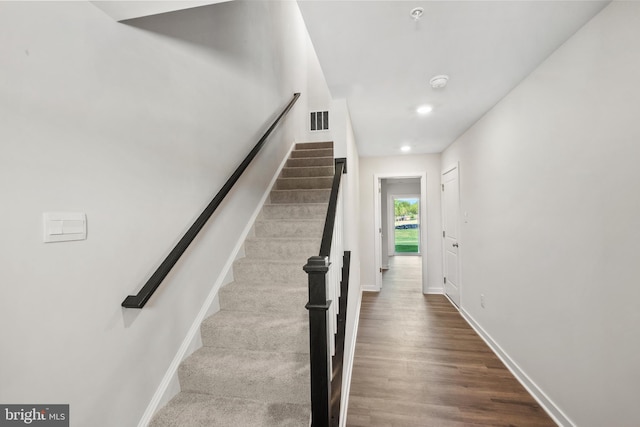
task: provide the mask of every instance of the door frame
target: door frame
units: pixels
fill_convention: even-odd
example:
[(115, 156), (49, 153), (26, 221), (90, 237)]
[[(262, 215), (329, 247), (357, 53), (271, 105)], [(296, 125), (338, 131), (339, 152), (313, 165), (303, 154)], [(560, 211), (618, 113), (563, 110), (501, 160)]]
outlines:
[(382, 287), (382, 262), (381, 258), (382, 250), (382, 234), (383, 226), (381, 219), (382, 214), (381, 209), (382, 204), (381, 199), (381, 179), (406, 178), (420, 178), (420, 220), (423, 230), (421, 230), (420, 241), (422, 261), (422, 292), (426, 294), (428, 286), (427, 280), (428, 278), (426, 257), (428, 246), (428, 239), (427, 220), (426, 216), (427, 210), (427, 173), (422, 171), (410, 173), (409, 172), (383, 173), (374, 174), (373, 180), (374, 202), (374, 230), (372, 230), (374, 234), (374, 272), (376, 291), (380, 291)]
[[(458, 283), (459, 305), (454, 302), (447, 294), (445, 285), (442, 283), (442, 293), (456, 308), (460, 309), (462, 305), (463, 286), (462, 269), (462, 258), (463, 254), (462, 237), (462, 218), (460, 182), (461, 178), (460, 173), (460, 166), (459, 162), (455, 162), (447, 167), (442, 169), (440, 177), (442, 186), (444, 186), (443, 181), (443, 176), (457, 168), (458, 199), (457, 204), (458, 209), (457, 222), (458, 222), (457, 227), (458, 236), (457, 240), (459, 245), (457, 252), (458, 268)], [(442, 263), (443, 278), (446, 273), (445, 258), (446, 254), (445, 239), (441, 237), (442, 257)], [(442, 222), (442, 231), (444, 229), (445, 205), (441, 196)]]

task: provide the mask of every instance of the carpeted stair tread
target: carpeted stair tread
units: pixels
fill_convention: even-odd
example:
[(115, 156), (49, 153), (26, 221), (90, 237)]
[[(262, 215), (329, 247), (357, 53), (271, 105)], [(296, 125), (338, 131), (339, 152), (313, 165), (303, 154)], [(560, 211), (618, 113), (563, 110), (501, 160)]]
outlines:
[(299, 219), (317, 219), (324, 220), (326, 216), (328, 205), (328, 203), (291, 203), (265, 204), (261, 212), (259, 219), (290, 219), (294, 218)]
[(253, 282), (263, 280), (286, 283), (300, 283), (304, 285), (308, 281), (306, 273), (302, 270), (303, 264), (298, 260), (268, 260), (244, 258), (234, 262), (233, 268), (234, 278), (238, 280)]
[(332, 155), (327, 157), (320, 157), (298, 158), (292, 158), (288, 159), (286, 163), (286, 167), (302, 167), (311, 166), (309, 167), (318, 166), (334, 166), (335, 161)]
[(289, 313), (279, 312), (236, 311), (223, 309), (215, 315), (211, 316), (202, 323), (201, 330), (203, 346), (210, 347), (289, 353), (309, 353), (307, 315), (303, 302), (298, 311)]
[(309, 355), (301, 353), (286, 353), (210, 347), (203, 347), (182, 362), (179, 368), (181, 390), (212, 395), (254, 399), (272, 403), (283, 402), (302, 404), (309, 402)]
[(333, 148), (333, 142), (331, 141), (325, 141), (321, 142), (315, 142), (297, 143), (294, 150), (316, 149), (323, 148)]
[(256, 237), (250, 238), (245, 241), (245, 253), (248, 258), (265, 259), (296, 259), (305, 260), (316, 252), (320, 246), (320, 237), (309, 236), (304, 238), (298, 237)]
[(298, 177), (318, 177), (329, 176), (333, 177), (335, 168), (332, 166), (316, 166), (312, 167), (284, 167), (281, 173), (281, 177), (285, 178)]
[(331, 189), (307, 189), (305, 190), (272, 190), (270, 194), (270, 199), (272, 204), (281, 203), (328, 203), (330, 196)]
[(240, 279), (236, 277), (234, 281), (226, 285), (219, 290), (221, 291), (230, 287), (253, 287), (257, 289), (268, 287), (273, 287), (282, 289), (284, 293), (287, 289), (294, 289), (302, 287), (307, 290), (308, 280), (305, 280), (303, 284), (298, 281), (289, 281), (291, 280), (280, 281), (271, 279), (267, 280), (263, 277), (258, 277), (250, 279)]
[(333, 148), (309, 148), (305, 149), (296, 149), (291, 152), (290, 158), (294, 159), (295, 158), (333, 157)]
[(276, 190), (289, 190), (312, 189), (330, 189), (333, 182), (333, 176), (325, 176), (323, 177), (297, 177), (279, 178), (276, 183)]
[(270, 427), (297, 427), (309, 425), (310, 404), (275, 403), (267, 403), (254, 400), (225, 397), (218, 397), (197, 393), (182, 392), (157, 413), (149, 426), (154, 427), (211, 427), (215, 426)]
[(235, 282), (221, 289), (219, 293), (221, 307), (225, 310), (247, 311), (258, 310), (265, 312), (301, 313), (307, 315), (305, 305), (308, 301), (308, 287), (301, 283), (286, 284), (264, 281), (261, 283)]
[(297, 238), (308, 237), (314, 238), (321, 236), (324, 225), (323, 219), (274, 219), (272, 220), (257, 220), (254, 226), (256, 237), (299, 237)]

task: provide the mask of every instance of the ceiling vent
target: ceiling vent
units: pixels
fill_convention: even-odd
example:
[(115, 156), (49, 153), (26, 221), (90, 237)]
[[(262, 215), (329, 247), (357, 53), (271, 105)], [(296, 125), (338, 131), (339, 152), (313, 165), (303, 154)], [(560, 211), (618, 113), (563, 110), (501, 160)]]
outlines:
[(322, 131), (329, 130), (329, 116), (328, 111), (318, 111), (310, 113), (310, 131)]

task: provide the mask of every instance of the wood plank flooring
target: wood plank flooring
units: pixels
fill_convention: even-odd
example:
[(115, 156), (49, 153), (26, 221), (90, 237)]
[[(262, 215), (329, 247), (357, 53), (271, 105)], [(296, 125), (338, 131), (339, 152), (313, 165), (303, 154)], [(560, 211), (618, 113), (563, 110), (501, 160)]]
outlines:
[(390, 258), (390, 270), (383, 274), (383, 290), (379, 293), (365, 292), (362, 303), (347, 417), (347, 427), (499, 426), (556, 426), (553, 421), (526, 391), (443, 295), (422, 295), (420, 282), (421, 257), (397, 256)]

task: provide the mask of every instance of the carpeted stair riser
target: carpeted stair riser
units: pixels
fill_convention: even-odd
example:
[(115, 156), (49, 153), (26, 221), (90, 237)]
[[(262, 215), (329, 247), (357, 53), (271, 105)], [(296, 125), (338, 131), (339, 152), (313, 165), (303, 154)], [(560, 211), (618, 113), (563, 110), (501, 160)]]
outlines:
[(297, 177), (293, 178), (281, 178), (276, 181), (276, 190), (314, 189), (326, 189), (331, 188), (333, 181), (333, 177)]
[(312, 190), (273, 190), (270, 194), (271, 203), (277, 204), (280, 203), (292, 204), (301, 203), (328, 203), (331, 189), (314, 189)]
[(321, 142), (301, 143), (297, 143), (294, 150), (318, 149), (323, 148), (333, 148), (333, 142), (329, 141), (325, 142)]
[(216, 315), (209, 318), (202, 323), (201, 330), (203, 346), (212, 347), (264, 351), (295, 353), (309, 353), (308, 334), (308, 328), (305, 323), (309, 317), (304, 308), (297, 313), (270, 312), (222, 310)]
[(262, 280), (269, 282), (296, 283), (300, 283), (302, 287), (307, 283), (308, 279), (306, 273), (302, 270), (302, 266), (299, 261), (295, 261), (288, 262), (284, 261), (262, 260), (255, 260), (245, 258), (235, 262), (233, 267), (234, 277), (235, 280), (251, 282)]
[(248, 258), (285, 260), (298, 259), (304, 261), (318, 251), (321, 239), (313, 237), (307, 238), (254, 238), (248, 239), (245, 243), (245, 253)]
[(270, 204), (264, 206), (257, 220), (274, 219), (290, 219), (294, 218), (299, 219), (312, 219), (325, 220), (328, 206), (328, 204), (326, 203), (287, 204), (282, 203), (278, 204)]
[(288, 159), (286, 163), (286, 167), (306, 167), (329, 166), (334, 166), (335, 161), (333, 157), (319, 157), (315, 158), (292, 158)]
[(280, 427), (298, 427), (308, 425), (309, 421), (309, 410), (308, 405), (281, 403), (268, 403), (244, 399), (211, 396), (206, 394), (182, 392), (174, 399), (168, 407), (154, 419), (153, 426), (158, 427), (207, 426)]
[(179, 376), (182, 391), (203, 393), (215, 396), (245, 398), (267, 402), (284, 402), (302, 404), (309, 403), (309, 354), (295, 353), (263, 352), (211, 347), (203, 347), (182, 362), (179, 368)]
[(297, 158), (326, 157), (333, 157), (333, 149), (329, 148), (313, 149), (295, 150), (291, 152), (291, 158), (293, 159)]
[(321, 166), (319, 167), (287, 167), (282, 169), (281, 175), (283, 178), (302, 177), (323, 177), (328, 176), (333, 177), (335, 168), (332, 166)]
[(254, 228), (256, 237), (269, 237), (284, 238), (288, 237), (299, 238), (317, 238), (321, 236), (324, 225), (323, 220), (291, 220), (289, 221), (281, 219), (282, 220), (271, 220), (257, 221)]
[(249, 282), (240, 282), (234, 283), (221, 289), (219, 294), (220, 304), (225, 310), (248, 311), (276, 312), (292, 314), (301, 314), (308, 316), (305, 306), (308, 301), (308, 288), (300, 283), (294, 283), (268, 282), (263, 281), (259, 283)]

